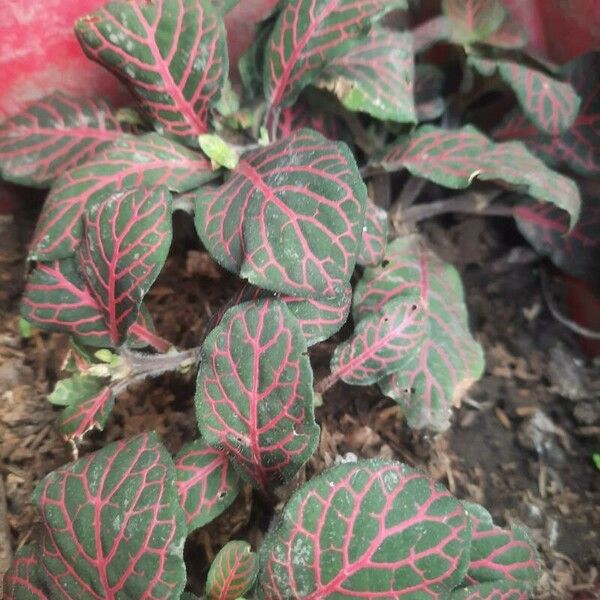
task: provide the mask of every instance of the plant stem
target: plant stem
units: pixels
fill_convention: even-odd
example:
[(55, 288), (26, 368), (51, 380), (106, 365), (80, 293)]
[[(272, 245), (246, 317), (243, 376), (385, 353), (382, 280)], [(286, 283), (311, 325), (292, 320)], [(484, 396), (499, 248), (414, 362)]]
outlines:
[(417, 199), (427, 184), (427, 180), (423, 178), (417, 177), (411, 175), (408, 178), (393, 206), (398, 210), (404, 211), (413, 204)]
[(423, 51), (438, 42), (449, 38), (450, 32), (447, 17), (440, 15), (424, 22), (412, 30), (413, 42), (413, 48), (415, 53)]
[(132, 384), (152, 377), (156, 377), (167, 372), (185, 370), (195, 367), (200, 362), (200, 347), (196, 347), (188, 350), (171, 352), (160, 354), (152, 354), (137, 352), (126, 350), (122, 351), (121, 355), (125, 360), (127, 364), (128, 374), (122, 379), (115, 381), (113, 385), (113, 391), (116, 396)]
[(432, 217), (450, 213), (457, 213), (476, 214), (484, 216), (500, 216), (511, 217), (515, 214), (513, 206), (500, 204), (494, 205), (490, 204), (493, 199), (502, 193), (499, 189), (493, 192), (487, 193), (472, 192), (465, 194), (458, 195), (453, 197), (411, 207), (398, 217), (397, 224), (415, 223)]

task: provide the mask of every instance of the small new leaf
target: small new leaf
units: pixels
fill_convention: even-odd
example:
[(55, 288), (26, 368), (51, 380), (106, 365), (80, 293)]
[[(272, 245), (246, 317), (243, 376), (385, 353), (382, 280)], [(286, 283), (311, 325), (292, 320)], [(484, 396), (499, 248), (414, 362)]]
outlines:
[(229, 541), (216, 555), (210, 567), (207, 578), (206, 591), (209, 600), (237, 600), (252, 587), (258, 573), (258, 558), (247, 542), (239, 541)]
[(236, 151), (219, 136), (211, 134), (204, 134), (197, 137), (202, 150), (211, 160), (213, 170), (222, 167), (229, 169), (234, 169), (237, 165), (239, 161), (239, 157)]

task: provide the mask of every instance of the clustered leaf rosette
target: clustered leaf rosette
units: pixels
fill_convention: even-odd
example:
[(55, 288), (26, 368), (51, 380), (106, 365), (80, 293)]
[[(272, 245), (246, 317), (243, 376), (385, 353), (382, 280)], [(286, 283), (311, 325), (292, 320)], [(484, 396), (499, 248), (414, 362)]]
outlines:
[[(206, 590), (209, 599), (232, 600), (249, 593), (254, 598), (334, 599), (344, 597), (400, 598), (413, 596), (481, 599), (503, 597), (525, 600), (538, 578), (537, 556), (526, 531), (515, 525), (509, 530), (495, 526), (489, 514), (480, 506), (456, 500), (442, 485), (416, 470), (396, 462), (374, 459), (338, 465), (311, 479), (290, 498), (256, 555), (245, 541), (229, 541), (215, 557), (208, 574)], [(34, 497), (41, 519), (41, 539), (20, 549), (4, 581), (7, 600), (58, 598), (62, 600), (111, 600), (119, 598), (184, 598), (185, 571), (182, 545), (188, 530), (178, 491), (186, 488), (185, 503), (191, 500), (190, 489), (196, 485), (201, 504), (213, 500), (218, 480), (228, 480), (218, 456), (200, 442), (184, 448), (174, 463), (155, 434), (144, 434), (108, 446), (48, 475), (37, 487)], [(176, 472), (183, 467), (183, 478)]]

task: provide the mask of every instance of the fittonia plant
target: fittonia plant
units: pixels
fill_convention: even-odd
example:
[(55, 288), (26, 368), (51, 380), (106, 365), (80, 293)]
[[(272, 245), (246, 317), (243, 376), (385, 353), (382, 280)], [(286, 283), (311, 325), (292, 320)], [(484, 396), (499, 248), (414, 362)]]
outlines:
[[(36, 328), (69, 333), (72, 344), (67, 364), (69, 374), (48, 398), (63, 409), (60, 426), (65, 437), (77, 445), (90, 430), (103, 428), (120, 393), (132, 383), (169, 371), (197, 372), (196, 411), (200, 436), (172, 458), (153, 433), (109, 445), (54, 472), (39, 484), (34, 497), (42, 524), (38, 539), (20, 550), (6, 580), (8, 598), (94, 599), (189, 598), (182, 550), (186, 536), (227, 510), (244, 484), (272, 499), (275, 487), (297, 480), (320, 437), (313, 406), (339, 380), (355, 386), (374, 385), (399, 404), (410, 426), (441, 431), (450, 426), (451, 412), (484, 369), (482, 348), (471, 334), (459, 274), (430, 248), (415, 225), (425, 218), (454, 210), (515, 217), (522, 233), (566, 270), (593, 264), (582, 255), (596, 249), (597, 202), (587, 197), (579, 223), (580, 197), (576, 184), (552, 166), (597, 175), (598, 52), (557, 70), (520, 52), (526, 40), (497, 0), (443, 0), (441, 14), (413, 29), (390, 24), (409, 23), (407, 0), (285, 0), (259, 25), (255, 41), (240, 62), (241, 85), (228, 82), (228, 57), (223, 15), (237, 3), (202, 0), (115, 1), (76, 22), (75, 32), (86, 54), (122, 78), (138, 102), (137, 109), (114, 109), (103, 101), (52, 94), (0, 125), (0, 173), (5, 181), (50, 188), (30, 248), (31, 271), (22, 302), (22, 316)], [(498, 529), (480, 506), (460, 502), (426, 476), (398, 463), (373, 460), (338, 466), (311, 479), (293, 494), (255, 554), (245, 541), (232, 541), (218, 554), (207, 578), (208, 598), (448, 598), (526, 598), (536, 581), (536, 555), (523, 529)], [(210, 332), (195, 348), (181, 351), (156, 334), (144, 298), (163, 267), (169, 250), (175, 209), (192, 213), (199, 240), (220, 266), (240, 277), (240, 291), (212, 319)], [(306, 349), (338, 333), (352, 313), (351, 322), (331, 358), (331, 374), (315, 384)], [(490, 93), (513, 107), (502, 123), (483, 118), (479, 100)], [(429, 63), (427, 49), (441, 40), (450, 44), (447, 57), (462, 80), (452, 82), (442, 65)], [(467, 191), (429, 203), (416, 202), (436, 187)]]

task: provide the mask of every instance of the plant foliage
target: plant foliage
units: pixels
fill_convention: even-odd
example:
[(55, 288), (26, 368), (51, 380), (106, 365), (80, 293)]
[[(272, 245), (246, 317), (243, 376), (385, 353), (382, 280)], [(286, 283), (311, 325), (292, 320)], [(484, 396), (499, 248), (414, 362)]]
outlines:
[[(406, 0), (281, 0), (258, 26), (254, 40), (238, 65), (242, 82), (230, 82), (224, 16), (238, 3), (206, 0), (117, 1), (79, 19), (74, 28), (84, 52), (123, 80), (137, 101), (136, 109), (116, 110), (103, 101), (54, 92), (0, 124), (0, 176), (7, 182), (50, 188), (29, 248), (30, 270), (21, 305), (21, 316), (35, 328), (69, 334), (68, 377), (59, 382), (48, 400), (63, 409), (59, 428), (75, 448), (91, 430), (104, 428), (122, 391), (133, 383), (171, 371), (196, 376), (195, 411), (199, 434), (172, 458), (154, 432), (115, 442), (47, 475), (33, 495), (40, 517), (40, 536), (19, 551), (5, 581), (8, 598), (74, 600), (188, 598), (183, 550), (185, 537), (226, 511), (245, 487), (271, 502), (298, 486), (255, 554), (245, 541), (230, 541), (214, 558), (205, 588), (209, 598), (426, 598), (527, 598), (537, 578), (536, 552), (523, 528), (499, 529), (481, 506), (461, 502), (423, 474), (398, 463), (378, 460), (338, 465), (301, 485), (320, 436), (314, 408), (338, 380), (354, 386), (373, 386), (398, 404), (410, 427), (441, 431), (450, 427), (453, 410), (484, 371), (483, 349), (471, 332), (460, 274), (437, 254), (419, 228), (419, 220), (458, 208), (511, 217), (535, 249), (569, 272), (592, 279), (598, 253), (598, 198), (586, 190), (583, 203), (573, 175), (597, 175), (600, 152), (598, 51), (560, 67), (538, 63), (522, 51), (527, 39), (498, 0), (443, 0), (440, 14), (414, 29)], [(216, 311), (197, 347), (179, 351), (155, 332), (145, 298), (165, 265), (173, 237), (173, 211), (190, 212), (200, 242), (219, 265), (241, 280), (239, 290)], [(331, 352), (331, 373), (315, 384), (307, 348), (334, 337), (317, 351)], [(427, 49), (442, 41), (452, 69)], [(434, 189), (442, 198), (428, 202)]]

